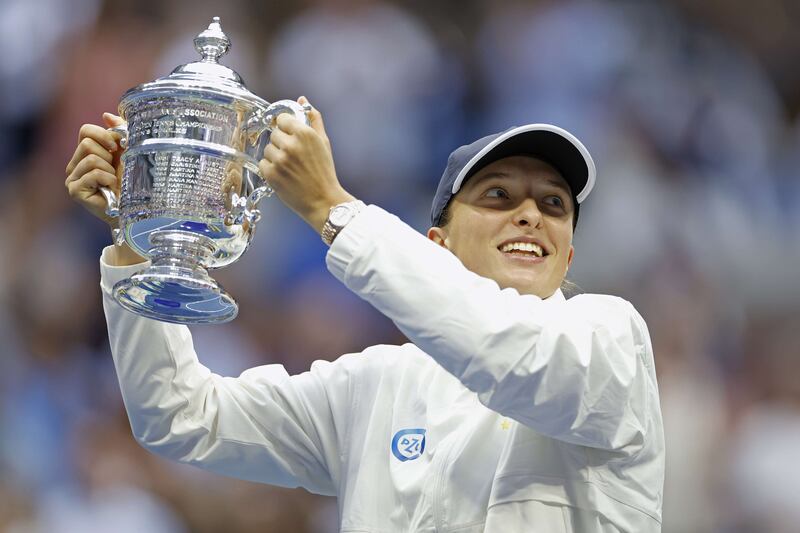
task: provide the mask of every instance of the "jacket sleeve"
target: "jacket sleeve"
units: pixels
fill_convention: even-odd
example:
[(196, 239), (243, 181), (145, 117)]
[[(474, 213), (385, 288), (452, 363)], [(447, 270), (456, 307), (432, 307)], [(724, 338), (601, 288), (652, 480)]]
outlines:
[(645, 323), (629, 302), (612, 296), (582, 295), (566, 300), (556, 297), (546, 300), (501, 288), (493, 281), (479, 276), (466, 269), (452, 253), (440, 247), (381, 209), (371, 205), (350, 223), (337, 238), (327, 256), (328, 269), (355, 292), (391, 319), (410, 339), (476, 394), (484, 405), (543, 434), (574, 444), (609, 449), (640, 446), (649, 428), (658, 423), (657, 387), (649, 338)]
[(290, 377), (282, 365), (266, 365), (247, 370), (239, 378), (220, 377), (198, 362), (188, 327), (143, 318), (121, 308), (111, 297), (111, 289), (116, 281), (127, 277), (144, 266), (110, 267), (101, 257), (101, 285), (112, 353), (124, 402), (135, 438), (146, 448), (160, 455), (225, 475), (288, 487), (302, 486), (315, 493), (336, 495), (341, 451), (347, 449), (345, 441), (350, 378), (347, 355), (335, 363), (317, 361), (310, 372)]

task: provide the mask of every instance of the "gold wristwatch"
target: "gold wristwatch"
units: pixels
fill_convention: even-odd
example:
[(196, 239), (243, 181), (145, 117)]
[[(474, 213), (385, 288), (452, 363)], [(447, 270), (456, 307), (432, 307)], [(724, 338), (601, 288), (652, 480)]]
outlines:
[(344, 227), (361, 211), (367, 207), (361, 200), (355, 200), (336, 205), (330, 209), (329, 215), (322, 229), (321, 234), (322, 241), (329, 246), (330, 246), (335, 238)]

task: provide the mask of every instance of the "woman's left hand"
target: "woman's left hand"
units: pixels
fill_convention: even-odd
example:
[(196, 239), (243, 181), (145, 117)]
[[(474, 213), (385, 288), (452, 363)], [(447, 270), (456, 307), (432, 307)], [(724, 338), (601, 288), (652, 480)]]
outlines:
[[(310, 127), (288, 113), (282, 113), (277, 117), (276, 126), (271, 133), (270, 142), (264, 151), (264, 158), (259, 163), (259, 168), (279, 198), (319, 233), (328, 217), (330, 208), (340, 203), (355, 200), (340, 184), (336, 175), (330, 142), (325, 131), (322, 116), (314, 107), (309, 113)], [(308, 103), (304, 96), (297, 100), (302, 104)]]

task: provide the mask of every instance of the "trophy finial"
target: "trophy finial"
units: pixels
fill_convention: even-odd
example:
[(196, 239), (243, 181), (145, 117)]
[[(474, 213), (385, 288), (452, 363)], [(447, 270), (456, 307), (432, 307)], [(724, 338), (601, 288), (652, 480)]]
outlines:
[(230, 41), (222, 29), (220, 22), (220, 17), (214, 16), (208, 28), (195, 37), (194, 42), (195, 49), (202, 55), (202, 62), (212, 62), (216, 63), (230, 48)]

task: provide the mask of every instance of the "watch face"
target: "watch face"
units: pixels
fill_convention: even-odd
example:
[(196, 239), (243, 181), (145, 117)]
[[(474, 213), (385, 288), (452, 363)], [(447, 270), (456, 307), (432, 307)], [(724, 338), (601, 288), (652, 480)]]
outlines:
[(335, 207), (329, 214), (329, 219), (332, 225), (340, 227), (346, 224), (352, 217), (352, 212), (349, 206), (344, 206), (340, 205)]

